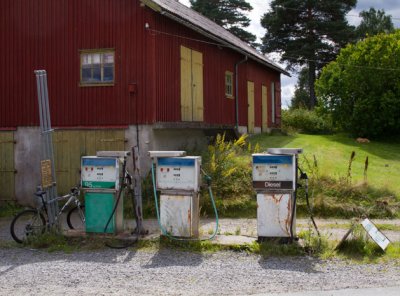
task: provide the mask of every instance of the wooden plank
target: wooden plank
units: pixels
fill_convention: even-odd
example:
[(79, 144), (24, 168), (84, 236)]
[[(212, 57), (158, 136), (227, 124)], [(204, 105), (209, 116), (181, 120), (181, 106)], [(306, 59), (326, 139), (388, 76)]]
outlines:
[(181, 109), (181, 121), (192, 121), (193, 116), (192, 115), (193, 110), (192, 97), (192, 71), (191, 50), (183, 46), (182, 45), (180, 49), (181, 53)]
[(268, 116), (267, 99), (267, 87), (264, 85), (262, 85), (262, 132), (266, 132), (268, 128)]
[(193, 121), (204, 121), (203, 90), (203, 57), (202, 53), (194, 50), (192, 50), (192, 75), (193, 79), (192, 83), (193, 93)]
[(255, 119), (254, 100), (254, 82), (249, 81), (247, 82), (248, 98), (248, 133), (254, 133)]
[(14, 154), (14, 134), (11, 130), (6, 132), (0, 132), (0, 189), (0, 200), (15, 200), (15, 177)]

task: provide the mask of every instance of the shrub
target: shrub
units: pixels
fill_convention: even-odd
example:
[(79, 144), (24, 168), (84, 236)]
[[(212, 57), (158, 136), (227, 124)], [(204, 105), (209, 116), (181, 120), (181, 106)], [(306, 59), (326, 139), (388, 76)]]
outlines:
[(290, 131), (294, 130), (299, 132), (311, 134), (326, 134), (332, 132), (332, 125), (330, 121), (327, 117), (319, 116), (316, 111), (312, 111), (305, 109), (294, 109), (292, 110), (282, 110), (282, 126), (284, 130)]

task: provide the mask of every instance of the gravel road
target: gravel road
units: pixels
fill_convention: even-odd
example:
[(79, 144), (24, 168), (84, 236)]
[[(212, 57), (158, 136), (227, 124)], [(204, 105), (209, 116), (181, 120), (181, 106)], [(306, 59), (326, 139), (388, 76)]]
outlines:
[[(331, 260), (325, 261), (309, 257), (300, 257), (264, 258), (257, 255), (233, 252), (220, 252), (212, 254), (202, 254), (163, 249), (159, 250), (116, 250), (108, 249), (91, 252), (77, 252), (72, 254), (54, 253), (17, 247), (13, 248), (0, 248), (0, 295), (107, 295), (111, 294), (128, 295), (242, 295), (276, 292), (313, 291), (352, 288), (387, 287), (398, 286), (400, 282), (400, 264), (392, 262), (381, 264), (353, 264), (340, 260)], [(254, 233), (254, 219), (227, 220), (222, 220), (222, 232), (235, 232), (239, 227), (242, 234)], [(11, 240), (8, 231), (9, 220), (0, 218), (0, 240)], [(207, 230), (213, 226), (211, 221), (204, 221), (203, 228)], [(342, 221), (320, 221), (320, 224), (331, 225)], [(149, 228), (156, 227), (152, 221), (148, 221)], [(398, 220), (389, 223), (398, 225)], [(307, 222), (299, 220), (299, 225)], [(397, 239), (398, 232), (393, 233)], [(341, 232), (344, 227), (338, 227)]]
[(400, 266), (389, 263), (381, 265), (348, 264), (342, 261), (321, 261), (310, 257), (292, 258), (264, 258), (243, 253), (223, 252), (212, 254), (201, 254), (168, 250), (150, 251), (107, 250), (95, 252), (80, 252), (72, 254), (54, 253), (17, 248), (15, 249), (0, 249), (0, 295), (107, 295), (111, 294), (128, 295), (236, 295), (276, 292), (342, 289), (347, 288), (387, 287), (398, 285), (400, 280)]

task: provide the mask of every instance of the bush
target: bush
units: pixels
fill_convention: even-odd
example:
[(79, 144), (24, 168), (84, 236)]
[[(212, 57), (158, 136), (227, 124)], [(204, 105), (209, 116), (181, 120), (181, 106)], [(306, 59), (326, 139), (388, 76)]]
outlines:
[(332, 125), (329, 119), (325, 117), (318, 115), (316, 111), (312, 111), (305, 109), (294, 109), (292, 110), (282, 110), (282, 126), (284, 130), (290, 131), (294, 130), (299, 132), (311, 134), (327, 134), (332, 132)]

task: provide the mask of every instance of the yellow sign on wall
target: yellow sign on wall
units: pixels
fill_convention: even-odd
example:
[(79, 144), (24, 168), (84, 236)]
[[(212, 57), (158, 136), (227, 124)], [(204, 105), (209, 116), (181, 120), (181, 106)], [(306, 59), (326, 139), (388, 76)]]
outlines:
[(51, 160), (44, 160), (42, 161), (41, 162), (41, 170), (42, 184), (42, 188), (47, 188), (52, 186), (53, 184), (53, 179), (51, 165)]

